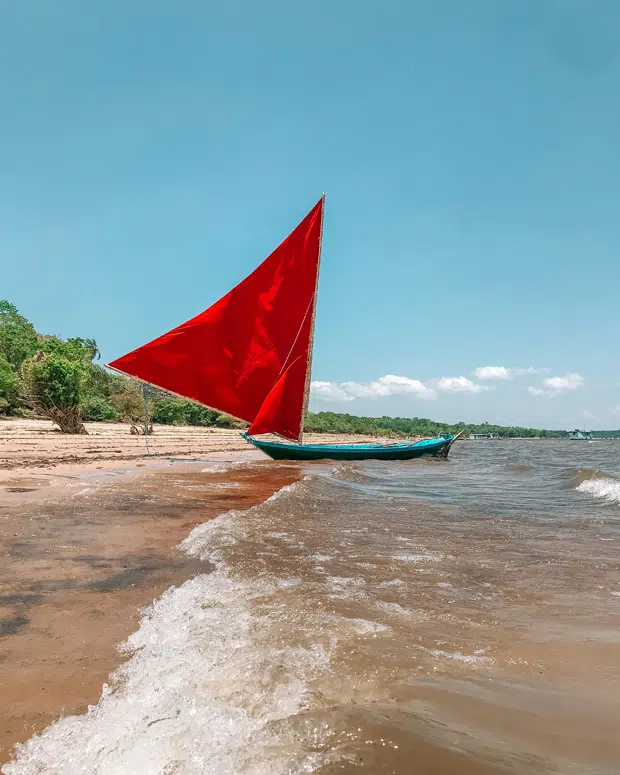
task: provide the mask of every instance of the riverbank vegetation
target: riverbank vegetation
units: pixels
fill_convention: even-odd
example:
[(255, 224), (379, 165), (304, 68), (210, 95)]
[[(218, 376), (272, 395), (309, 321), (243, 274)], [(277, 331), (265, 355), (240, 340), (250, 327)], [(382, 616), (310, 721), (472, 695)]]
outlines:
[(504, 438), (548, 438), (563, 437), (567, 434), (562, 431), (552, 431), (518, 427), (507, 427), (483, 423), (478, 425), (461, 422), (454, 424), (437, 422), (426, 418), (374, 417), (364, 417), (328, 412), (321, 412), (317, 414), (308, 413), (304, 427), (308, 432), (335, 433), (347, 434), (351, 433), (371, 435), (382, 437), (438, 436), (450, 433), (457, 433), (464, 430), (468, 433), (494, 434)]
[(0, 301), (0, 413), (20, 417), (38, 416), (51, 420), (65, 433), (85, 433), (83, 421), (121, 421), (142, 425), (147, 415), (151, 423), (230, 426), (236, 423), (232, 419), (192, 402), (175, 398), (162, 391), (151, 389), (147, 401), (144, 396), (142, 386), (136, 381), (108, 371), (98, 363), (99, 353), (95, 340), (77, 337), (64, 340), (60, 337), (37, 332), (32, 324), (9, 301)]
[[(172, 396), (164, 391), (151, 388), (145, 399), (142, 385), (136, 381), (106, 370), (98, 362), (100, 356), (95, 339), (75, 337), (64, 340), (60, 337), (37, 332), (32, 324), (9, 301), (0, 301), (0, 414), (22, 417), (35, 416), (51, 419), (64, 433), (85, 433), (83, 421), (131, 422), (136, 429), (143, 426), (147, 417), (150, 423), (203, 426), (244, 427), (243, 423), (193, 402)], [(481, 424), (446, 424), (423, 418), (364, 417), (330, 412), (308, 413), (304, 427), (307, 432), (342, 434), (358, 434), (386, 437), (436, 436), (465, 430), (470, 433), (495, 434), (503, 438), (564, 437), (566, 432)], [(599, 432), (595, 435), (613, 434), (617, 432)]]

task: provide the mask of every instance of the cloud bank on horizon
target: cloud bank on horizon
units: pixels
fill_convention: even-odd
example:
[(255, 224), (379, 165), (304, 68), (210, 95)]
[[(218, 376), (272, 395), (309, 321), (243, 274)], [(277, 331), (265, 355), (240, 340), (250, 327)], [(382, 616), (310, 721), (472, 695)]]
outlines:
[(502, 366), (482, 366), (475, 369), (473, 374), (476, 378), (484, 380), (510, 380), (517, 376), (530, 375), (547, 373), (551, 370), (547, 368), (537, 368), (533, 367), (523, 368), (509, 368)]
[[(490, 366), (480, 366), (473, 370), (472, 375), (478, 382), (466, 376), (443, 376), (426, 382), (405, 376), (388, 374), (369, 382), (347, 381), (343, 382), (323, 381), (312, 381), (311, 386), (312, 397), (320, 402), (347, 403), (360, 399), (376, 399), (394, 396), (406, 396), (428, 400), (436, 400), (441, 393), (477, 394), (494, 389), (495, 385), (483, 384), (487, 382), (496, 382), (509, 381), (519, 377), (550, 373), (550, 368)], [(527, 386), (527, 391), (530, 395), (552, 398), (567, 392), (576, 390), (584, 386), (585, 378), (577, 372), (570, 372), (563, 376), (551, 376), (543, 379), (541, 387)]]
[[(498, 365), (478, 366), (466, 375), (444, 376), (423, 380), (401, 375), (388, 374), (371, 381), (313, 381), (310, 386), (313, 411), (355, 412), (355, 402), (359, 402), (359, 414), (388, 414), (396, 412), (418, 414), (422, 403), (437, 402), (441, 404), (441, 411), (460, 418), (470, 414), (477, 417), (476, 422), (486, 415), (499, 424), (560, 428), (575, 427), (581, 418), (591, 424), (595, 421), (602, 428), (616, 427), (620, 412), (618, 401), (619, 382), (600, 384), (575, 371), (554, 374), (548, 367), (509, 367)], [(368, 403), (376, 405), (376, 412)]]
[(312, 381), (311, 386), (311, 392), (314, 398), (326, 401), (343, 402), (349, 402), (359, 398), (377, 398), (398, 395), (408, 395), (428, 399), (436, 398), (435, 390), (416, 379), (411, 379), (407, 377), (394, 375), (385, 375), (377, 380), (370, 382), (355, 382), (349, 381), (340, 383), (323, 381)]

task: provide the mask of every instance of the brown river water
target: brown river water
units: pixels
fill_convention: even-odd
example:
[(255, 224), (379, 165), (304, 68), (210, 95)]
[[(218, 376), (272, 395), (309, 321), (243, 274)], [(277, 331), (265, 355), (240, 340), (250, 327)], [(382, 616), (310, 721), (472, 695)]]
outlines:
[[(17, 749), (17, 757), (2, 769), (4, 774), (289, 775), (296, 773), (395, 773), (405, 775), (485, 775), (493, 773), (560, 773), (567, 775), (620, 773), (620, 442), (487, 442), (457, 443), (448, 461), (308, 465), (299, 470), (300, 479), (249, 510), (228, 512), (196, 526), (180, 546), (190, 561), (202, 560), (205, 570), (167, 591), (145, 610), (138, 628), (122, 646), (128, 657), (87, 713), (63, 718)], [(207, 479), (217, 467), (207, 465), (202, 475)], [(259, 471), (276, 463), (249, 464)]]

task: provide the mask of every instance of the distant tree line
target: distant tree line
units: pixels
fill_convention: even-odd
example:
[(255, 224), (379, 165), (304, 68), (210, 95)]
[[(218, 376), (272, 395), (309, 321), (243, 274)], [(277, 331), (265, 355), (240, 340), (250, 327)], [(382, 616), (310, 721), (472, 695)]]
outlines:
[(321, 412), (316, 414), (310, 413), (306, 417), (305, 430), (309, 432), (346, 434), (353, 433), (384, 437), (437, 436), (449, 433), (457, 433), (465, 429), (467, 433), (492, 433), (504, 438), (562, 438), (567, 434), (563, 431), (540, 430), (531, 428), (498, 426), (487, 423), (475, 424), (461, 422), (454, 424), (441, 423), (425, 418), (377, 417), (362, 417), (346, 414), (327, 412)]

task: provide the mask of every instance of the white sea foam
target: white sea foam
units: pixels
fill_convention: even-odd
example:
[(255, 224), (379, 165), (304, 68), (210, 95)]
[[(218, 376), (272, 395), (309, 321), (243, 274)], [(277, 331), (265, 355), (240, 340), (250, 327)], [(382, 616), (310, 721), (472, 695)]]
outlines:
[(89, 494), (95, 490), (94, 486), (91, 486), (84, 488), (73, 494), (76, 496), (82, 496), (88, 494)]
[[(329, 669), (330, 645), (323, 640), (306, 648), (296, 644), (284, 647), (280, 638), (281, 612), (256, 608), (258, 601), (282, 588), (277, 579), (235, 579), (220, 558), (223, 550), (248, 534), (250, 513), (230, 511), (194, 529), (181, 546), (187, 552), (215, 562), (218, 566), (213, 573), (198, 576), (166, 592), (145, 611), (140, 626), (123, 647), (133, 655), (112, 677), (110, 687), (105, 686), (100, 701), (83, 715), (63, 718), (17, 748), (15, 760), (1, 768), (4, 775), (127, 775), (139, 772), (144, 775), (287, 775), (292, 772), (310, 772), (334, 759), (330, 753), (320, 753), (323, 730), (312, 731), (317, 738), (305, 751), (285, 721), (308, 708), (310, 682)], [(306, 614), (289, 622), (290, 632), (302, 632), (309, 619)], [(298, 579), (283, 580), (285, 586), (296, 584)]]
[(390, 614), (393, 614), (401, 616), (411, 617), (412, 611), (402, 606), (398, 603), (380, 600), (376, 602), (376, 607)]
[(305, 482), (310, 481), (313, 477), (306, 475), (301, 479), (289, 485), (283, 486), (269, 497), (264, 503), (269, 503), (291, 494), (301, 488)]
[(375, 634), (381, 632), (386, 632), (390, 630), (390, 627), (381, 623), (359, 618), (348, 620), (351, 624), (356, 632), (361, 635)]
[(596, 498), (601, 499), (620, 504), (620, 481), (611, 478), (603, 477), (598, 478), (588, 479), (577, 486), (576, 490), (590, 495)]
[(357, 577), (345, 577), (329, 576), (327, 580), (330, 587), (360, 587), (365, 585), (367, 581), (363, 578)]
[(224, 473), (228, 471), (232, 467), (232, 463), (213, 463), (202, 469), (201, 468), (201, 473)]
[(299, 578), (287, 578), (285, 579), (280, 579), (278, 582), (279, 586), (283, 588), (292, 587), (298, 586), (302, 580)]
[(220, 570), (188, 581), (179, 588), (169, 590), (147, 610), (138, 631), (130, 637), (125, 648), (136, 651), (130, 660), (115, 673), (112, 689), (105, 687), (99, 703), (83, 715), (63, 718), (19, 748), (16, 762), (4, 766), (4, 775), (91, 775), (119, 775), (139, 772), (143, 775), (161, 775), (172, 771), (189, 775), (258, 775), (312, 770), (321, 761), (294, 753), (269, 727), (272, 722), (292, 716), (304, 708), (308, 675), (328, 664), (329, 657), (322, 647), (286, 649), (271, 646), (251, 610), (252, 600), (273, 591), (265, 582), (239, 583)]
[(413, 554), (396, 554), (392, 555), (393, 559), (409, 563), (432, 562), (442, 560), (442, 554), (426, 552), (425, 553)]
[[(180, 546), (184, 551), (193, 556), (198, 556), (203, 559), (218, 562), (220, 558), (220, 548), (231, 545), (248, 535), (248, 514), (264, 509), (280, 495), (291, 494), (304, 480), (300, 480), (277, 491), (264, 503), (250, 509), (246, 512), (233, 510), (224, 513), (213, 519), (199, 525), (194, 528)], [(279, 538), (290, 537), (287, 533), (276, 531), (264, 534)]]
[(439, 649), (435, 649), (430, 651), (433, 656), (439, 658), (447, 659), (472, 665), (490, 665), (494, 662), (490, 658), (480, 655), (482, 654), (467, 655), (457, 651), (455, 652), (449, 652)]
[(194, 528), (179, 546), (191, 556), (199, 556), (203, 559), (212, 561), (217, 563), (221, 558), (220, 551), (223, 547), (233, 545), (247, 534), (247, 529), (242, 519), (235, 519), (243, 513), (232, 510), (224, 513), (213, 519)]
[(201, 473), (225, 473), (232, 469), (247, 468), (256, 464), (255, 461), (249, 460), (234, 460), (230, 461), (226, 461), (209, 463), (207, 467), (201, 469)]

